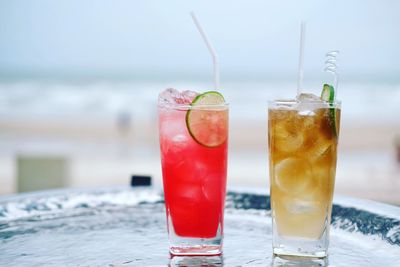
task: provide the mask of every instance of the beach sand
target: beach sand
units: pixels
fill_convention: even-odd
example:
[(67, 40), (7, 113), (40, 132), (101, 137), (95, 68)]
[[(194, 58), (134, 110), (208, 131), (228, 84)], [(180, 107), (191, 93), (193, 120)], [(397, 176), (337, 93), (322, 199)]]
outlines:
[[(49, 118), (45, 117), (0, 118), (0, 194), (16, 193), (18, 172), (17, 159), (21, 157), (62, 157), (67, 162), (68, 170), (65, 187), (89, 187), (123, 185), (128, 185), (132, 174), (152, 175), (154, 185), (161, 188), (162, 180), (159, 157), (157, 124), (153, 114), (153, 119), (138, 121), (131, 125), (121, 127), (114, 116), (78, 118), (71, 116)], [(396, 153), (394, 143), (396, 135), (400, 134), (400, 125), (387, 122), (368, 122), (344, 121), (341, 128), (335, 193), (350, 196), (375, 200), (400, 205), (400, 163), (396, 162)], [(247, 121), (233, 120), (230, 125), (228, 187), (243, 186), (265, 188), (265, 192), (269, 192), (267, 137), (267, 120), (257, 120)]]

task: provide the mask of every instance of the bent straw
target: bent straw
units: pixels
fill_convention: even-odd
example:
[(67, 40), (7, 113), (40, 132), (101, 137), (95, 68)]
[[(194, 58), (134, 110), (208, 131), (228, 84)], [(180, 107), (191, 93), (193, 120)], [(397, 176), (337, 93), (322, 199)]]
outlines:
[(190, 12), (192, 18), (205, 43), (206, 43), (208, 49), (211, 54), (213, 60), (214, 76), (214, 84), (215, 90), (218, 90), (219, 88), (219, 66), (218, 57), (214, 48), (208, 38), (205, 32), (197, 19), (197, 18), (194, 12)]
[(299, 60), (298, 71), (297, 90), (297, 98), (300, 96), (302, 88), (302, 84), (304, 75), (304, 48), (305, 38), (306, 24), (303, 20), (301, 23), (300, 43)]

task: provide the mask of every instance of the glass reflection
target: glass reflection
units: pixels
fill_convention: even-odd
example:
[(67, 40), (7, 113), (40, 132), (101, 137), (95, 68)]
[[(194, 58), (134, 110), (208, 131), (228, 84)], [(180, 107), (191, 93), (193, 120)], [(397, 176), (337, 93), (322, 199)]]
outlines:
[(171, 256), (170, 260), (169, 267), (194, 267), (198, 266), (205, 267), (219, 267), (223, 266), (223, 257), (221, 256)]

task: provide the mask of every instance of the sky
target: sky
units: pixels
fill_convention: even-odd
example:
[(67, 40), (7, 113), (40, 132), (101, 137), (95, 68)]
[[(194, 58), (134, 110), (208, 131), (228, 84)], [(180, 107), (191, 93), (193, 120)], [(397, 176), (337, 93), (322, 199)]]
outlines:
[(244, 1), (222, 0), (186, 1), (140, 0), (134, 1), (124, 0), (116, 1), (44, 0), (28, 1), (16, 0), (10, 1), (0, 0), (0, 78), (14, 77), (21, 78), (34, 76), (57, 77), (65, 76), (72, 77), (128, 77), (142, 79), (180, 78), (185, 79), (206, 79), (212, 75), (211, 58), (189, 15), (194, 10), (220, 56), (221, 77), (252, 79), (288, 79), (296, 76), (298, 63), (300, 22), (304, 19), (307, 23), (305, 58), (305, 75), (310, 78), (322, 74), (325, 53), (330, 50), (340, 50), (339, 60), (339, 71), (344, 79), (372, 79), (385, 81), (392, 80), (400, 81), (400, 1), (345, 0), (331, 1), (274, 1), (258, 0)]

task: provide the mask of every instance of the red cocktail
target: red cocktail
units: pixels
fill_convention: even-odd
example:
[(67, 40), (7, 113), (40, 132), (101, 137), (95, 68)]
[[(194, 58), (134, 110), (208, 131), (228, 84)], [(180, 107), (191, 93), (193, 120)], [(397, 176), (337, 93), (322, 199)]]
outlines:
[(209, 92), (198, 95), (192, 92), (188, 92), (186, 97), (175, 90), (170, 89), (159, 96), (165, 100), (165, 94), (175, 94), (172, 102), (164, 101), (159, 103), (159, 131), (163, 180), (168, 228), (171, 246), (170, 250), (172, 254), (217, 254), (221, 253), (224, 205), (226, 189), (228, 128), (228, 107), (219, 93)]

